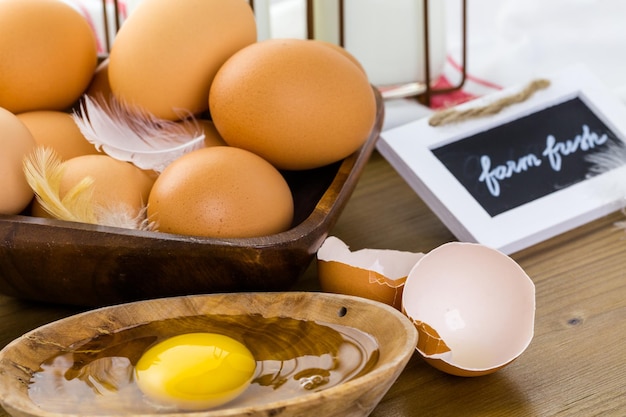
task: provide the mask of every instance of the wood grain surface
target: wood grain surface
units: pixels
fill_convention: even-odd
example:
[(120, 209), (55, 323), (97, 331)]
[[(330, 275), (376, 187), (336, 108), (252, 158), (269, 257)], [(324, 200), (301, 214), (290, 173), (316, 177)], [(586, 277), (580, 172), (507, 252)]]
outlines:
[[(529, 348), (511, 365), (491, 375), (473, 378), (453, 377), (428, 366), (416, 353), (371, 416), (376, 417), (425, 416), (626, 416), (626, 233), (614, 225), (625, 217), (617, 212), (513, 255), (535, 282), (537, 302), (535, 336)], [(354, 250), (362, 248), (386, 248), (426, 252), (455, 238), (378, 153), (374, 152), (352, 196), (331, 233), (344, 241)], [(75, 308), (25, 302), (0, 295), (0, 344), (4, 344), (37, 326), (79, 311)], [(301, 290), (319, 290), (315, 265), (313, 262), (295, 288)]]

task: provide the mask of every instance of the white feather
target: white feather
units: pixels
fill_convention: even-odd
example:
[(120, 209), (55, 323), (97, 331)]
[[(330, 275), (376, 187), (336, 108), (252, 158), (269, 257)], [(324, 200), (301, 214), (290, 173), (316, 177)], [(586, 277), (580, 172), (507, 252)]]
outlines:
[[(602, 151), (592, 154), (587, 155), (585, 159), (592, 164), (590, 171), (593, 174), (599, 175), (621, 167), (626, 164), (626, 145), (622, 142), (611, 142)], [(626, 187), (623, 181), (619, 179), (617, 181), (609, 184), (605, 183), (602, 189), (606, 194), (606, 198), (613, 198), (616, 194), (622, 199), (621, 204), (621, 210), (626, 216)], [(619, 221), (614, 224), (619, 228), (626, 230), (626, 221)]]
[(132, 163), (140, 168), (162, 172), (166, 166), (184, 154), (203, 147), (205, 136), (201, 128), (193, 117), (188, 117), (180, 123), (168, 120), (159, 119), (145, 112), (133, 109), (111, 98), (108, 103), (104, 100), (98, 101), (85, 94), (78, 110), (73, 114), (73, 118), (82, 133), (90, 143), (110, 156), (114, 158)]
[(626, 163), (626, 146), (621, 142), (609, 142), (606, 146), (603, 151), (587, 155), (585, 159), (592, 164), (591, 172), (597, 174), (601, 174), (622, 166)]

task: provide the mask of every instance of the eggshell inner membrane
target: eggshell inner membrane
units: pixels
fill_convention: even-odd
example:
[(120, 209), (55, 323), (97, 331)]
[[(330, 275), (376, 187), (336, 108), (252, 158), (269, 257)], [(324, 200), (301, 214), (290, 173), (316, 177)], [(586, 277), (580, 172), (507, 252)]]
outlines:
[[(403, 294), (402, 307), (406, 315), (415, 322), (422, 340), (418, 345), (418, 350), (424, 357), (439, 359), (457, 369), (475, 371), (496, 370), (518, 357), (529, 345), (534, 333), (535, 291), (533, 282), (515, 261), (498, 251), (479, 244), (454, 242), (442, 245), (421, 258), (408, 275)], [(426, 338), (431, 338), (430, 344), (425, 342)]]
[(423, 255), (422, 253), (382, 249), (363, 249), (352, 252), (346, 244), (336, 237), (331, 236), (327, 238), (318, 251), (318, 274), (322, 291), (359, 296), (388, 304), (400, 310), (402, 297), (402, 289), (409, 272), (415, 264)]
[(417, 346), (418, 350), (428, 356), (449, 352), (450, 349), (441, 338), (439, 334), (430, 326), (426, 323), (422, 322), (414, 322), (415, 325), (419, 332), (420, 336)]

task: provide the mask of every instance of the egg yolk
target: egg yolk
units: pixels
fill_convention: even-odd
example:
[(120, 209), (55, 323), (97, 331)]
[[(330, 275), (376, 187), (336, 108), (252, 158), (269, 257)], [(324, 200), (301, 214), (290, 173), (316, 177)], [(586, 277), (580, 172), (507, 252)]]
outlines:
[(161, 404), (174, 406), (184, 410), (199, 410), (219, 406), (232, 400), (244, 392), (251, 382), (256, 368), (256, 361), (248, 348), (238, 341), (223, 335), (211, 333), (191, 333), (172, 337), (154, 345), (145, 351), (135, 367), (135, 376), (139, 389), (150, 399)]

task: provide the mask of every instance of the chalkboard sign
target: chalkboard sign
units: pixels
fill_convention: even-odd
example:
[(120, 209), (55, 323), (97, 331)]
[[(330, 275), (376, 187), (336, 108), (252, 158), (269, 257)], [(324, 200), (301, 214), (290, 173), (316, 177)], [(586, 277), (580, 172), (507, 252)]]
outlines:
[[(383, 132), (377, 146), (381, 153), (459, 240), (482, 243), (507, 253), (512, 253), (621, 208), (626, 194), (626, 163), (599, 173), (589, 157), (626, 145), (626, 106), (584, 67), (575, 66), (549, 78), (549, 88), (537, 92), (525, 101), (506, 108), (494, 115), (440, 126), (431, 126), (426, 118)], [(492, 95), (457, 106), (461, 110), (482, 106), (520, 91), (525, 86), (515, 86)]]
[(490, 215), (494, 216), (585, 180), (593, 174), (593, 166), (587, 155), (606, 150), (611, 143), (617, 145), (621, 142), (616, 135), (580, 98), (576, 97), (534, 113), (455, 142), (433, 149), (434, 154)]

